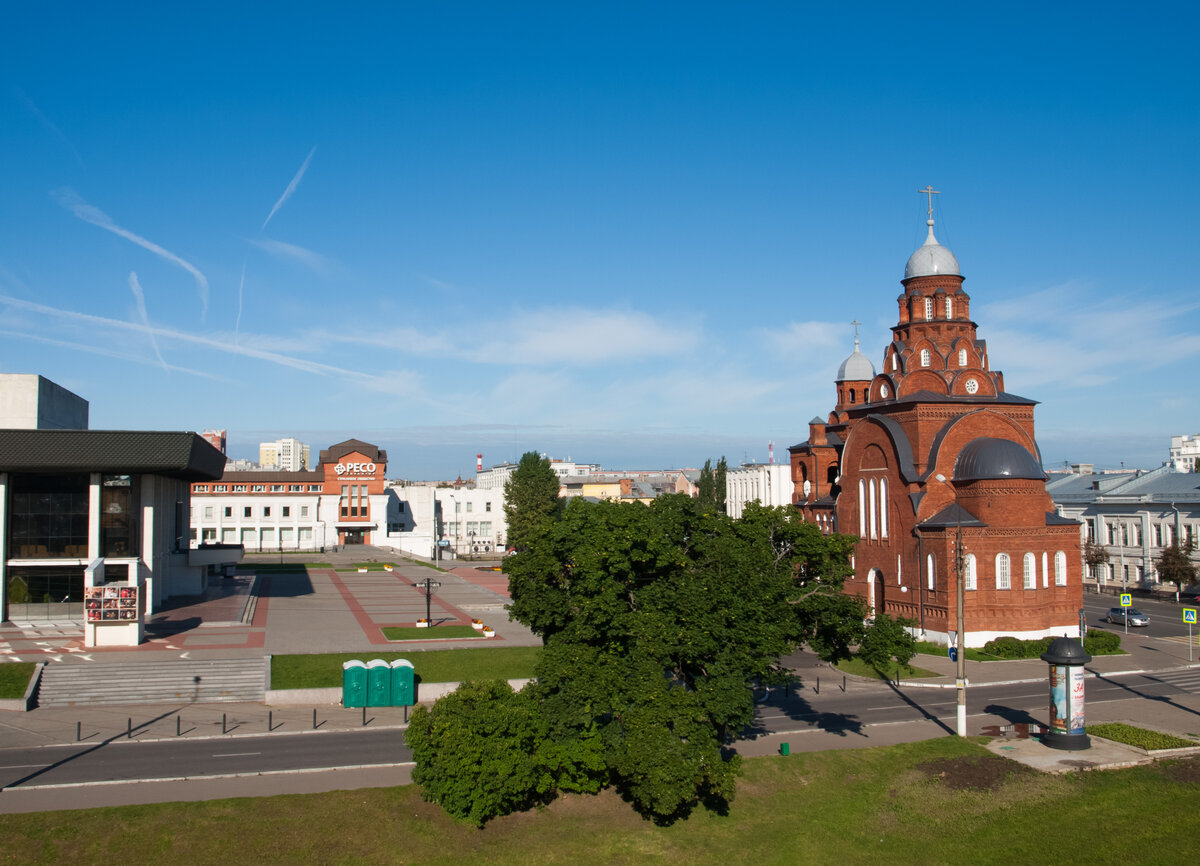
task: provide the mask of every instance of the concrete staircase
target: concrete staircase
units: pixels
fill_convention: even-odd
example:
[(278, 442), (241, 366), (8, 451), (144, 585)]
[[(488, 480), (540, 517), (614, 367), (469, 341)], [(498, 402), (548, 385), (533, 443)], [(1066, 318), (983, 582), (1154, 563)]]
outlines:
[(36, 701), (38, 706), (49, 706), (198, 702), (254, 702), (264, 700), (268, 671), (266, 657), (240, 659), (178, 660), (142, 662), (49, 663), (43, 671)]

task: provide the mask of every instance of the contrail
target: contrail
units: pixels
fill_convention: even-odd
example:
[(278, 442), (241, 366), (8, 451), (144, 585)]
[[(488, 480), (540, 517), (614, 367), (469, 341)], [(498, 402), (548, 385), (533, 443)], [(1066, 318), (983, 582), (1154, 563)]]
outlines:
[[(142, 324), (149, 329), (150, 324), (146, 307), (143, 289), (140, 285), (136, 272), (131, 272), (129, 278), (129, 285), (135, 297)], [(169, 372), (169, 368), (159, 349), (155, 334), (150, 330), (149, 336), (154, 352), (164, 371)]]
[(192, 264), (158, 245), (115, 224), (109, 216), (97, 208), (88, 204), (71, 188), (62, 188), (52, 193), (62, 206), (68, 209), (77, 217), (96, 226), (109, 231), (134, 243), (189, 272), (195, 279), (202, 304), (202, 320), (206, 317), (209, 300), (209, 284), (204, 274)]
[(316, 146), (314, 146), (304, 161), (302, 165), (271, 210), (259, 231), (265, 230), (267, 225), (276, 213), (295, 191), (304, 175), (316, 150)]

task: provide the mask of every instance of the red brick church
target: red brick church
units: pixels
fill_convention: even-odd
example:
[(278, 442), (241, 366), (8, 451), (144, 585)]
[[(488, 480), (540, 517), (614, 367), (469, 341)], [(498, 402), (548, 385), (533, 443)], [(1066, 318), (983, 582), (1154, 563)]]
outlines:
[(1034, 430), (1034, 401), (1005, 392), (1003, 373), (992, 369), (985, 341), (978, 338), (956, 256), (935, 239), (931, 206), (927, 241), (908, 258), (898, 302), (898, 319), (879, 372), (859, 350), (856, 332), (854, 352), (840, 365), (836, 381), (837, 403), (826, 419), (811, 420), (808, 440), (790, 448), (795, 506), (825, 530), (858, 535), (853, 575), (846, 590), (861, 596), (873, 610), (911, 619), (925, 636), (938, 641), (957, 628), (956, 537), (962, 536), (966, 644), (974, 647), (1002, 634), (1026, 638), (1065, 634), (1078, 637), (1082, 591), (1079, 523), (1058, 516), (1048, 493)]

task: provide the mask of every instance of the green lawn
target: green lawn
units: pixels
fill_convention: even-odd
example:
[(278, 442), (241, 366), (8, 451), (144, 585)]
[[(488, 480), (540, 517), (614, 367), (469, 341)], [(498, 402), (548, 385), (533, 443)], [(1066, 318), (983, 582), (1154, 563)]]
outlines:
[(0, 699), (19, 699), (23, 698), (37, 664), (30, 662), (0, 663)]
[(902, 668), (893, 661), (888, 670), (883, 672), (879, 671), (856, 656), (848, 660), (841, 661), (836, 664), (836, 668), (839, 672), (862, 677), (883, 680), (912, 679), (928, 677), (937, 677), (941, 674), (913, 665), (911, 669)]
[(1087, 734), (1145, 749), (1149, 751), (1182, 748), (1200, 745), (1194, 741), (1122, 723), (1100, 723), (1087, 726)]
[(425, 628), (391, 626), (383, 627), (382, 631), (387, 640), (398, 641), (423, 640), (458, 638), (480, 638), (483, 634), (470, 626), (456, 625), (439, 625)]
[(727, 816), (702, 810), (667, 828), (640, 819), (616, 793), (564, 797), (543, 810), (496, 819), (481, 830), (453, 821), (436, 805), (423, 802), (414, 786), (271, 797), (0, 816), (1, 862), (32, 864), (219, 864), (367, 863), (612, 864), (873, 864), (1086, 864), (1119, 863), (1194, 864), (1200, 823), (1200, 759), (1184, 759), (1113, 771), (1043, 775), (989, 753), (973, 741), (949, 737), (903, 746), (749, 759)]
[(515, 679), (531, 677), (541, 648), (537, 646), (400, 652), (392, 650), (383, 652), (315, 654), (307, 655), (276, 655), (271, 658), (271, 683), (273, 689), (340, 687), (342, 683), (342, 663), (355, 658), (365, 662), (377, 658), (391, 661), (397, 658), (407, 658), (414, 663), (416, 677), (423, 682), (460, 682), (467, 679)]

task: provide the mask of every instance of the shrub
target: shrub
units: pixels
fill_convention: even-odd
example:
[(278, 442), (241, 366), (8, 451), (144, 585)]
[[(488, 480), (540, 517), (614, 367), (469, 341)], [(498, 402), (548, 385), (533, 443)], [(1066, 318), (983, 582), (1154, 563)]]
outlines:
[(1096, 736), (1138, 747), (1149, 751), (1189, 747), (1197, 744), (1193, 741), (1122, 723), (1102, 723), (1088, 726), (1087, 731)]
[(1015, 659), (1023, 657), (1024, 648), (1022, 640), (1009, 636), (1003, 636), (987, 642), (983, 648), (984, 652), (1002, 659)]
[(1085, 652), (1094, 655), (1112, 654), (1119, 651), (1121, 642), (1120, 635), (1114, 632), (1096, 629), (1089, 629), (1085, 637), (1084, 644)]

